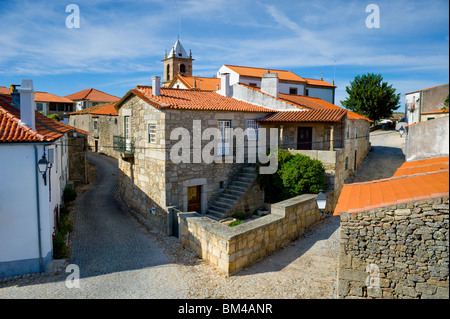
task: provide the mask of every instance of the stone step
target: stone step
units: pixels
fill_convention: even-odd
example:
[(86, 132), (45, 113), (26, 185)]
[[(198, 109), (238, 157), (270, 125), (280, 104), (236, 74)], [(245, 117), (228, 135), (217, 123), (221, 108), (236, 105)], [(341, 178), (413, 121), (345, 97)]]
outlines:
[(214, 210), (212, 209), (208, 209), (207, 213), (206, 214), (211, 216), (207, 216), (209, 217), (213, 217), (213, 219), (219, 220), (223, 219), (225, 214)]

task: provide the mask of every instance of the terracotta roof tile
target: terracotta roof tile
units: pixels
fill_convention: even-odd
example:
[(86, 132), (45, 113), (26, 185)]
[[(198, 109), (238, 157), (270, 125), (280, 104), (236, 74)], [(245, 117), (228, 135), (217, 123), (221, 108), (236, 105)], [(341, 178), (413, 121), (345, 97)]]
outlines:
[(318, 110), (309, 110), (287, 111), (281, 111), (267, 115), (257, 120), (260, 122), (337, 122), (341, 120), (345, 115), (346, 111), (342, 109), (320, 109)]
[(314, 86), (319, 86), (330, 87), (335, 88), (336, 86), (325, 81), (321, 80), (314, 79), (304, 78), (306, 81), (307, 85)]
[(189, 90), (160, 88), (160, 96), (152, 96), (152, 88), (148, 86), (137, 86), (136, 89), (131, 90), (130, 92), (142, 98), (157, 108), (171, 109), (190, 110), (226, 111), (260, 112), (266, 113), (274, 111), (269, 109), (234, 99), (230, 97), (225, 97), (217, 93), (211, 91)]
[(114, 107), (116, 103), (102, 103), (104, 104), (100, 104), (78, 111), (69, 113), (69, 115), (93, 114), (109, 115), (110, 114), (114, 116), (118, 115), (117, 111)]
[(344, 185), (333, 215), (338, 215), (343, 212), (354, 213), (392, 205), (442, 196), (449, 194), (449, 157), (440, 157), (424, 160), (406, 162), (399, 168), (392, 178), (384, 179), (361, 183), (349, 184)]
[(168, 87), (172, 87), (173, 84), (178, 80), (184, 84), (188, 89), (195, 89), (207, 91), (216, 91), (218, 86), (220, 89), (221, 79), (219, 78), (197, 77), (191, 76), (186, 76), (176, 75), (171, 82)]
[(263, 68), (247, 67), (243, 66), (227, 65), (223, 65), (243, 76), (250, 77), (262, 78), (264, 73), (270, 72), (271, 73), (277, 73), (279, 80), (283, 81), (306, 82), (305, 79), (290, 71)]
[(27, 126), (20, 124), (20, 112), (18, 108), (12, 106), (10, 97), (1, 96), (0, 99), (0, 143), (12, 143), (35, 142), (50, 142), (56, 140), (68, 131), (75, 130), (84, 134), (89, 134), (86, 132), (75, 128), (60, 122), (52, 120), (36, 111), (35, 113), (36, 123), (36, 131)]
[(120, 98), (103, 92), (92, 88), (88, 89), (86, 89), (66, 96), (64, 97), (74, 101), (85, 100), (93, 101), (106, 102), (116, 102), (121, 99)]
[[(35, 95), (35, 101), (38, 102), (47, 102), (66, 103), (74, 103), (74, 101), (70, 100), (70, 99), (46, 92), (36, 92)], [(0, 87), (0, 94), (5, 95), (11, 95), (11, 93), (10, 88), (2, 87)]]
[[(319, 98), (299, 95), (287, 94), (279, 93), (279, 98), (285, 100), (295, 103), (305, 108), (314, 109), (344, 109), (331, 103), (325, 101)], [(370, 122), (371, 120), (363, 116), (349, 110), (347, 110), (347, 119), (360, 119), (365, 120)]]

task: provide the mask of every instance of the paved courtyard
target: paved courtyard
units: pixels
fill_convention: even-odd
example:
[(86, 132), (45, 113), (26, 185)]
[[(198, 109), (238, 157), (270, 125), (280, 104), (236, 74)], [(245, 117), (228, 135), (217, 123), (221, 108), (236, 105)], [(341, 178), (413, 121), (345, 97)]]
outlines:
[[(339, 239), (339, 217), (330, 217), (319, 223), (294, 242), (233, 276), (226, 277), (181, 247), (176, 237), (168, 237), (156, 230), (143, 227), (115, 194), (118, 186), (117, 161), (104, 155), (90, 154), (90, 161), (96, 166), (97, 178), (89, 190), (78, 197), (73, 216), (75, 229), (71, 239), (71, 252), (70, 263), (78, 266), (80, 271), (80, 288), (70, 288), (65, 285), (68, 273), (31, 275), (0, 281), (0, 298), (163, 298), (167, 299), (184, 298), (270, 298), (274, 299), (311, 298), (334, 298), (338, 261)], [(360, 169), (353, 178), (379, 178), (380, 174), (389, 175), (391, 166), (403, 162), (404, 138), (400, 138), (396, 132), (376, 132), (371, 135), (373, 149)], [(385, 159), (389, 153), (393, 164), (385, 163), (384, 173), (378, 169), (380, 163), (371, 167), (371, 162)]]

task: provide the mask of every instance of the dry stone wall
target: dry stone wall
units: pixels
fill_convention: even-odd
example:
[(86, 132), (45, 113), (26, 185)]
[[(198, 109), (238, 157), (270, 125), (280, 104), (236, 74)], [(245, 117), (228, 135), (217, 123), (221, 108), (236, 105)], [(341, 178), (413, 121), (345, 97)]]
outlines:
[(412, 202), (351, 214), (345, 213), (341, 214), (341, 242), (338, 278), (338, 298), (449, 298), (449, 211), (448, 196), (432, 199)]

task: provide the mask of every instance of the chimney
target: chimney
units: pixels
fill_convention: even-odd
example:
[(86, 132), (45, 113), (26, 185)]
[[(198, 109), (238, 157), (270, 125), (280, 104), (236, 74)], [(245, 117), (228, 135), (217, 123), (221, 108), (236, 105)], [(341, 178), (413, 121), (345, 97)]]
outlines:
[(264, 74), (261, 81), (261, 91), (265, 93), (275, 97), (278, 98), (278, 89), (279, 83), (278, 74), (276, 73), (270, 73), (270, 70), (268, 73), (264, 73)]
[(222, 73), (220, 74), (221, 78), (221, 81), (219, 93), (220, 94), (227, 97), (231, 97), (232, 93), (231, 94), (230, 77), (230, 73)]
[(35, 92), (33, 88), (33, 81), (29, 79), (23, 79), (21, 82), (21, 86), (18, 91), (20, 95), (20, 117), (21, 123), (26, 125), (32, 129), (36, 131), (35, 118)]
[(160, 96), (160, 81), (162, 79), (158, 76), (152, 76), (152, 95), (156, 96)]

